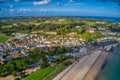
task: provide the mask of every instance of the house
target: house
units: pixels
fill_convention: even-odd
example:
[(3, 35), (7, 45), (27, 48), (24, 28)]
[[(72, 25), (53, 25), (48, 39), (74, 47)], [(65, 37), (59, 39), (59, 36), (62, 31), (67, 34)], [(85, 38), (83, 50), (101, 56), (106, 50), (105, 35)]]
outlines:
[(70, 32), (72, 33), (70, 33), (66, 34), (70, 36), (74, 36), (78, 33), (74, 32)]
[(48, 20), (44, 22), (48, 23), (50, 22), (52, 22)]
[(54, 58), (53, 57), (49, 57), (48, 60), (48, 62), (50, 62), (54, 61)]
[(108, 32), (107, 35), (111, 35), (116, 36), (118, 34), (115, 32)]
[(46, 34), (57, 34), (57, 32), (46, 32)]
[(21, 49), (18, 48), (12, 48), (13, 51), (17, 51)]
[(74, 52), (73, 55), (75, 57), (80, 57), (82, 55), (78, 52)]
[(95, 31), (95, 29), (93, 28), (91, 28), (87, 31), (90, 33), (94, 33)]
[(102, 24), (103, 25), (107, 23), (99, 21), (95, 23), (98, 24)]
[(112, 26), (113, 29), (119, 29), (119, 27), (117, 26)]
[(118, 35), (116, 36), (120, 36), (120, 32), (116, 34)]
[(105, 31), (106, 29), (107, 28), (98, 27), (96, 28), (100, 31)]
[(12, 39), (16, 39), (23, 40), (27, 35), (28, 37), (28, 34), (24, 34), (16, 33), (14, 38), (11, 38), (12, 41)]
[(89, 53), (88, 52), (87, 48), (84, 47), (79, 50), (79, 51), (81, 55), (85, 55)]
[(25, 50), (21, 50), (21, 54), (25, 56), (26, 56), (30, 53), (27, 53)]
[(58, 59), (59, 58), (59, 54), (57, 54), (53, 56), (54, 59)]
[(46, 44), (51, 44), (51, 42), (47, 40), (43, 42)]
[(66, 20), (64, 19), (58, 19), (58, 22), (64, 22)]
[(1, 57), (0, 55), (0, 60), (2, 61), (6, 61), (7, 60), (6, 56), (2, 55)]
[(37, 31), (40, 33), (44, 33), (44, 30), (39, 30), (41, 31)]
[(75, 28), (80, 28), (80, 26), (76, 26)]
[(66, 58), (70, 58), (74, 55), (71, 53), (66, 53), (66, 57), (65, 55)]

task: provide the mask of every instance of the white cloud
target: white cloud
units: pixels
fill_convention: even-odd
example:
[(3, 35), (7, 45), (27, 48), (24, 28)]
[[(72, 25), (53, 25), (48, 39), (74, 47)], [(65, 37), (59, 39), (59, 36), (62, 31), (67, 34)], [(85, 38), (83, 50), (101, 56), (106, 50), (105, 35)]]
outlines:
[(19, 12), (29, 12), (31, 10), (27, 8), (21, 8), (20, 7)]
[(73, 3), (77, 5), (81, 5), (81, 6), (86, 4), (82, 2), (78, 2), (74, 0), (69, 0), (68, 5), (69, 3), (72, 4), (70, 3), (74, 4)]
[(44, 13), (48, 11), (45, 9), (40, 9), (40, 12), (44, 12)]
[(37, 1), (32, 4), (36, 5), (45, 5), (50, 3), (52, 1), (50, 0), (44, 0), (40, 1)]
[(10, 9), (9, 10), (11, 13), (15, 11), (14, 6), (12, 5), (9, 6)]

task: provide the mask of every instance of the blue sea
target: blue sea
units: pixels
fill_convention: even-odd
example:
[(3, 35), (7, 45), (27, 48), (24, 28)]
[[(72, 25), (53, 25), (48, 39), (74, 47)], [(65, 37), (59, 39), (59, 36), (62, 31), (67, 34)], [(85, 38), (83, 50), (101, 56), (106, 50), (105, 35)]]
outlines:
[(120, 17), (108, 17), (102, 16), (104, 17), (100, 16), (13, 16), (9, 17), (0, 17), (0, 19), (7, 18), (21, 17), (61, 17), (74, 18), (86, 18), (84, 19), (88, 18), (87, 19), (100, 20), (104, 20), (108, 22), (120, 22)]
[(114, 52), (110, 53), (110, 55), (108, 57), (108, 61), (104, 68), (101, 72), (100, 75), (99, 75), (97, 80), (120, 80), (120, 46), (118, 46)]
[[(56, 16), (59, 17), (65, 17), (72, 18), (70, 17), (75, 18), (86, 18), (84, 19), (88, 18), (87, 19), (99, 20), (103, 20), (109, 22), (120, 22), (120, 17), (111, 17), (99, 16)], [(54, 17), (55, 17), (55, 16), (54, 15)]]
[(120, 17), (108, 17), (96, 16), (74, 16), (72, 17), (81, 18), (85, 18), (97, 20), (104, 20), (110, 22), (120, 22)]

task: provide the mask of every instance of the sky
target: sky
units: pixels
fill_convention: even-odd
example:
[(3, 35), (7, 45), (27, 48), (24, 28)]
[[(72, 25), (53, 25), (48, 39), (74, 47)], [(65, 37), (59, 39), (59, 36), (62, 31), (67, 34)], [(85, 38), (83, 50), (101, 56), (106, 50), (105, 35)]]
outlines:
[(22, 16), (97, 16), (114, 17), (120, 17), (120, 0), (0, 0), (0, 17), (5, 17)]

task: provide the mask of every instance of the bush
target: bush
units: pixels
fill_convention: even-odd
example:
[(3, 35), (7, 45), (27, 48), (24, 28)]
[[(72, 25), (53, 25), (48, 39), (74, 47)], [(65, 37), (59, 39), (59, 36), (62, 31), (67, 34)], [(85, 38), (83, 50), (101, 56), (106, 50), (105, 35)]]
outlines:
[(22, 80), (19, 78), (15, 78), (15, 80)]
[(64, 67), (65, 66), (67, 66), (73, 63), (69, 60), (67, 60), (63, 62)]
[(13, 71), (12, 74), (14, 76), (16, 76), (16, 71)]
[(26, 76), (25, 72), (23, 72), (20, 74), (21, 78), (25, 78), (27, 75)]
[(41, 69), (49, 67), (51, 65), (47, 62), (45, 62), (40, 65)]

